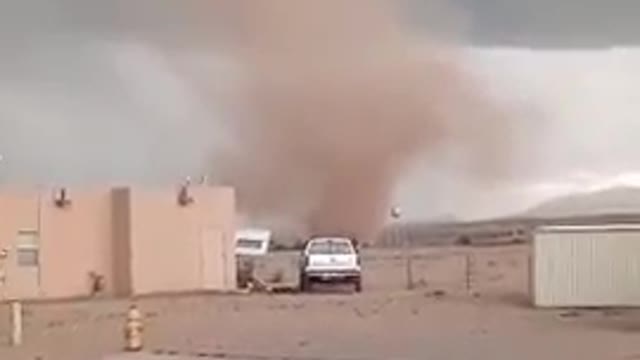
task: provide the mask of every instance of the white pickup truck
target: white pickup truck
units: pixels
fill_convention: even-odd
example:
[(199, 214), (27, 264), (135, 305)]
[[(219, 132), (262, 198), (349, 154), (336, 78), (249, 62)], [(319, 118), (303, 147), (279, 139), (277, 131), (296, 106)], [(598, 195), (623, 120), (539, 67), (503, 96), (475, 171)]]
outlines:
[(360, 292), (362, 288), (361, 263), (359, 253), (352, 239), (344, 237), (313, 237), (307, 243), (302, 253), (300, 267), (300, 287), (301, 291), (310, 291), (314, 282), (333, 283), (352, 283), (356, 292)]

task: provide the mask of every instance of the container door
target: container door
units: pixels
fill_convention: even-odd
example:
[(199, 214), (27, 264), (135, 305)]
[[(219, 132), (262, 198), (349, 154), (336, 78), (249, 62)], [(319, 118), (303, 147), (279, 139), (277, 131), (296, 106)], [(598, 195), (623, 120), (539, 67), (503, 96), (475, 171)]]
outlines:
[(226, 287), (225, 280), (227, 276), (226, 271), (227, 267), (224, 248), (223, 234), (219, 229), (211, 228), (205, 228), (201, 233), (201, 255), (202, 287), (207, 290), (224, 290)]

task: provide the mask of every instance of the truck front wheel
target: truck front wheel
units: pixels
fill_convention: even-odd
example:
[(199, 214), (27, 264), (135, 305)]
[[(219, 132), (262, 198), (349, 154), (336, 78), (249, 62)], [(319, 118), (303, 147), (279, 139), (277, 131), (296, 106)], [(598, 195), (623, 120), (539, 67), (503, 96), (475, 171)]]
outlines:
[(300, 291), (302, 292), (306, 292), (310, 291), (311, 287), (311, 283), (309, 277), (303, 274), (300, 277), (299, 283)]
[(359, 293), (362, 292), (362, 279), (359, 277), (354, 280), (354, 286), (355, 292)]

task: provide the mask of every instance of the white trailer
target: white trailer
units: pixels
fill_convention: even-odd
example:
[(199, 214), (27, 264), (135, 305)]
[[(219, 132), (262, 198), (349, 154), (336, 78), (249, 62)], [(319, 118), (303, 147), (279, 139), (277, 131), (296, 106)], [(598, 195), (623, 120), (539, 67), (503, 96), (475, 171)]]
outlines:
[(270, 230), (255, 228), (246, 228), (236, 231), (236, 246), (235, 251), (236, 255), (257, 256), (262, 256), (267, 254), (272, 234)]
[(607, 307), (618, 306), (623, 307), (640, 306), (640, 225), (632, 224), (613, 224), (593, 226), (556, 226), (539, 228), (534, 234), (531, 276), (531, 288), (534, 305), (540, 307)]

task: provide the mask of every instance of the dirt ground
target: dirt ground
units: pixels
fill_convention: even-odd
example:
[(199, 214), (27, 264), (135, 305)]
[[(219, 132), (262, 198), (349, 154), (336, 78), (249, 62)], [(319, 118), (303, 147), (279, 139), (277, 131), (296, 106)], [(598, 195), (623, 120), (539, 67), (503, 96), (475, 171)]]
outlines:
[[(137, 301), (146, 316), (146, 351), (163, 355), (150, 357), (126, 356), (121, 359), (179, 360), (192, 358), (267, 359), (478, 359), (496, 360), (505, 359), (640, 359), (640, 310), (625, 309), (575, 310), (537, 310), (530, 307), (528, 300), (528, 248), (511, 246), (491, 248), (435, 248), (416, 251), (412, 265), (415, 289), (406, 291), (406, 267), (400, 253), (387, 250), (369, 250), (364, 253), (365, 289), (361, 295), (322, 289), (313, 294), (251, 295), (222, 295), (202, 294), (146, 298)], [(25, 305), (25, 344), (19, 348), (8, 347), (8, 307), (0, 307), (0, 359), (83, 360), (120, 360), (125, 309), (130, 302), (122, 300), (95, 300), (91, 302), (67, 302)], [(295, 278), (295, 254), (276, 254), (258, 266), (263, 276), (282, 277), (284, 282)]]

